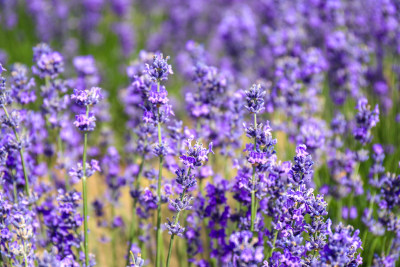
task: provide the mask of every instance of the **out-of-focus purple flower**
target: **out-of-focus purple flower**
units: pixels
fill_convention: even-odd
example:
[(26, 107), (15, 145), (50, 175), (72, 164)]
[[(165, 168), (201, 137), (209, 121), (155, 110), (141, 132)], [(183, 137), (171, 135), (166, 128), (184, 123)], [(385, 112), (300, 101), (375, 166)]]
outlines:
[(34, 60), (36, 65), (32, 67), (32, 71), (37, 75), (42, 78), (49, 77), (53, 78), (57, 77), (60, 73), (64, 71), (64, 64), (62, 55), (58, 52), (52, 51), (50, 47), (49, 47), (44, 44), (40, 44), (34, 48)]
[(88, 114), (90, 115), (82, 114), (76, 115), (75, 118), (74, 124), (80, 131), (87, 132), (92, 131), (95, 129), (96, 125), (96, 120), (95, 116), (91, 113)]
[(6, 70), (2, 65), (0, 62), (0, 76), (4, 70), (5, 72)]
[(11, 88), (13, 97), (21, 104), (27, 104), (36, 100), (36, 96), (34, 88), (35, 86), (35, 82), (33, 78), (27, 78), (28, 71), (27, 67), (21, 64), (15, 64), (12, 69), (11, 76)]

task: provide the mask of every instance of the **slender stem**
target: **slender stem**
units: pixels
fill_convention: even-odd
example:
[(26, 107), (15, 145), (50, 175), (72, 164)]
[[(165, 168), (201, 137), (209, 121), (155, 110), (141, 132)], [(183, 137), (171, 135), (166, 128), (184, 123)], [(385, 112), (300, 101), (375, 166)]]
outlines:
[(16, 182), (14, 177), (13, 185), (13, 189), (14, 201), (16, 203), (18, 202), (17, 187)]
[(278, 233), (278, 230), (276, 230), (274, 237), (274, 238), (271, 250), (269, 257), (270, 258), (271, 257), (273, 252), (275, 248), (275, 245)]
[[(24, 149), (23, 149), (19, 135), (15, 126), (12, 126), (12, 127), (16, 140), (21, 147), (19, 149), (20, 156), (23, 169), (23, 171), (25, 182), (25, 191), (28, 197), (30, 198), (29, 182), (28, 177), (27, 170), (24, 157)], [(3, 109), (8, 120), (10, 120), (10, 117), (6, 107), (3, 104)]]
[(252, 183), (251, 200), (251, 231), (254, 231), (255, 211), (255, 192), (254, 188), (255, 180), (255, 166), (253, 166)]
[[(257, 126), (257, 115), (258, 114), (254, 113), (254, 127), (256, 130)], [(257, 142), (256, 144), (257, 140), (255, 137), (254, 144), (254, 151), (256, 151), (257, 147)]]
[(167, 258), (166, 267), (169, 267), (170, 261), (170, 259), (172, 248), (173, 243), (175, 235), (173, 234), (172, 233), (169, 245), (168, 254)]
[[(163, 158), (161, 155), (159, 158), (159, 174), (158, 178), (157, 195), (158, 202), (157, 211), (157, 223), (156, 244), (156, 267), (160, 267), (161, 265), (161, 245), (162, 240), (161, 223), (161, 190), (162, 174), (163, 162)], [(158, 137), (159, 145), (163, 144), (162, 143), (161, 128), (161, 123), (159, 119), (160, 115), (160, 111), (158, 106), (158, 121), (157, 125), (158, 131)], [(157, 85), (157, 92), (161, 91), (160, 90), (160, 82), (158, 82)]]
[[(89, 266), (89, 255), (88, 234), (88, 211), (87, 190), (87, 185), (86, 168), (87, 146), (87, 132), (85, 132), (84, 135), (84, 147), (82, 164), (83, 172), (82, 183), (83, 199), (83, 203), (84, 225), (84, 244), (85, 262), (86, 266)], [(89, 111), (89, 106), (86, 106), (86, 114), (88, 117)]]
[(159, 173), (157, 191), (158, 200), (157, 215), (157, 236), (156, 243), (157, 247), (156, 252), (156, 267), (162, 266), (161, 265), (161, 245), (162, 239), (161, 241), (162, 236), (161, 227), (161, 189), (162, 171), (163, 161), (163, 157), (160, 157), (159, 162)]
[[(172, 247), (175, 234), (172, 233), (171, 236), (168, 253), (166, 267), (169, 267), (169, 264)], [(179, 218), (181, 211), (182, 210), (179, 210), (174, 220), (174, 226), (179, 222)], [(180, 196), (180, 202), (182, 202), (186, 192), (186, 188), (185, 188)], [(191, 172), (191, 168), (189, 168), (186, 175), (187, 177), (189, 176)]]
[[(134, 232), (135, 218), (135, 210), (137, 202), (137, 199), (135, 198), (133, 203), (132, 212), (132, 216), (130, 226), (130, 231), (128, 247), (127, 255), (127, 260), (126, 265), (129, 265), (129, 255), (131, 247), (134, 241), (135, 236)], [(145, 157), (143, 153), (142, 157), (138, 172), (137, 176), (136, 174), (135, 185), (135, 190), (138, 190), (140, 185), (139, 180), (141, 173), (143, 169)]]
[[(255, 190), (255, 180), (256, 168), (253, 164), (252, 182), (251, 201), (251, 231), (254, 231), (254, 227), (256, 215)], [(257, 126), (257, 116), (255, 112), (254, 114), (254, 127), (256, 130)], [(257, 149), (257, 139), (255, 136), (254, 141), (254, 151), (258, 150)]]
[[(173, 244), (174, 239), (175, 235), (173, 232), (171, 235), (169, 246), (167, 259), (166, 266), (167, 267), (169, 267), (170, 258)], [(178, 223), (181, 210), (180, 212), (179, 210), (175, 218), (174, 222), (174, 226)], [(185, 192), (183, 192), (180, 199), (182, 202), (183, 197)]]
[(370, 252), (369, 254), (369, 258), (366, 266), (371, 266), (372, 261), (375, 253), (375, 248), (377, 244), (378, 240), (378, 238), (374, 238), (374, 241), (373, 239), (372, 244), (369, 251)]
[(25, 267), (28, 267), (28, 262), (26, 254), (26, 248), (25, 241), (22, 242), (23, 246), (23, 251), (24, 263)]
[(386, 251), (386, 254), (385, 255), (389, 256), (393, 242), (393, 238), (390, 238), (390, 241)]

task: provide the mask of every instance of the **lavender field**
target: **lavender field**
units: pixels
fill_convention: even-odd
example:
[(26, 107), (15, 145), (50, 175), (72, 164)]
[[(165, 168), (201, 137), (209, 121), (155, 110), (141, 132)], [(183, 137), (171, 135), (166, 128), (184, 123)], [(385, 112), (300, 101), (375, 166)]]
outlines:
[(194, 267), (400, 266), (400, 0), (103, 0), (0, 0), (0, 266), (35, 267), (121, 266)]

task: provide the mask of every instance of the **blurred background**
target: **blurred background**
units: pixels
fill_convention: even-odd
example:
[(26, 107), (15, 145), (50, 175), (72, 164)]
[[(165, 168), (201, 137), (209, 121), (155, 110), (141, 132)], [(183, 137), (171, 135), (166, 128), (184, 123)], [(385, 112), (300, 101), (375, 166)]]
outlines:
[[(126, 134), (129, 129), (129, 111), (123, 100), (126, 89), (130, 85), (129, 66), (134, 65), (143, 50), (151, 52), (161, 52), (169, 56), (174, 73), (165, 85), (169, 93), (176, 115), (187, 127), (196, 127), (187, 115), (185, 93), (197, 88), (189, 73), (194, 69), (190, 59), (197, 53), (204, 53), (207, 64), (215, 67), (225, 76), (231, 92), (241, 89), (246, 90), (256, 81), (269, 86), (268, 95), (276, 97), (268, 103), (263, 119), (271, 120), (275, 136), (278, 140), (277, 153), (280, 160), (292, 160), (297, 141), (293, 136), (291, 125), (297, 111), (291, 107), (292, 103), (307, 102), (304, 98), (317, 99), (309, 105), (314, 107), (303, 113), (303, 120), (317, 119), (313, 137), (319, 140), (328, 139), (327, 128), (335, 128), (330, 123), (339, 111), (348, 120), (354, 119), (358, 99), (364, 95), (372, 108), (379, 104), (380, 121), (371, 131), (374, 141), (362, 147), (370, 151), (373, 143), (381, 143), (386, 154), (384, 165), (387, 171), (398, 172), (400, 155), (400, 112), (399, 85), (400, 67), (399, 63), (400, 43), (400, 0), (365, 0), (361, 1), (341, 0), (296, 0), (292, 1), (254, 0), (164, 0), (158, 1), (136, 0), (0, 0), (0, 61), (7, 69), (17, 62), (32, 66), (33, 47), (43, 41), (63, 55), (65, 62), (64, 78), (75, 75), (74, 59), (78, 56), (93, 55), (99, 79), (98, 84), (107, 92), (110, 120), (99, 122), (100, 127), (112, 129), (116, 148), (122, 152), (126, 143)], [(302, 71), (321, 72), (317, 86), (303, 94), (299, 101), (293, 92), (279, 93), (276, 88), (284, 65), (296, 64), (286, 58), (296, 58), (304, 64)], [(317, 192), (324, 190), (324, 185), (332, 184), (333, 176), (326, 162), (326, 156), (321, 144), (321, 156), (316, 158), (315, 183)], [(358, 171), (360, 187), (368, 187), (369, 166), (373, 163), (371, 158), (361, 164)], [(342, 216), (341, 206), (333, 196), (329, 203), (329, 216), (340, 220)], [(100, 247), (95, 246), (99, 266), (109, 266), (111, 259), (100, 251), (107, 251), (110, 247)], [(360, 150), (362, 145), (355, 142), (353, 136), (343, 136), (343, 150)], [(105, 190), (100, 176), (90, 180), (93, 196)], [(357, 198), (343, 196), (348, 206), (360, 201), (359, 215), (367, 205), (365, 192), (365, 197)], [(368, 231), (360, 217), (350, 221), (357, 228)], [(123, 193), (125, 208), (131, 204), (127, 188)], [(273, 106), (285, 96), (288, 100), (279, 108)], [(123, 208), (116, 213), (129, 218)], [(368, 257), (368, 243), (362, 255)], [(31, 109), (40, 109), (39, 105), (32, 103)], [(125, 243), (117, 248), (122, 253)], [(92, 240), (97, 239), (92, 231)]]

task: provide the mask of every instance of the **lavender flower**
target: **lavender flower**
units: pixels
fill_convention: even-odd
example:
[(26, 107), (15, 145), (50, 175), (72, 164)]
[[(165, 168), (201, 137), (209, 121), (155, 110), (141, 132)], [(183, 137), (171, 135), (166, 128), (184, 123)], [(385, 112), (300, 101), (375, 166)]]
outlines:
[(335, 228), (335, 232), (332, 232), (329, 225), (328, 232), (329, 230), (329, 240), (321, 252), (321, 263), (328, 265), (333, 264), (341, 266), (357, 266), (362, 264), (362, 259), (357, 252), (361, 247), (361, 240), (358, 236), (359, 230), (353, 231), (353, 227), (344, 227), (341, 223)]
[(76, 115), (75, 118), (74, 125), (81, 131), (85, 132), (89, 132), (94, 130), (96, 126), (96, 119), (93, 114), (89, 113), (89, 115), (83, 114)]
[(180, 158), (184, 165), (188, 167), (189, 168), (193, 168), (202, 166), (204, 162), (208, 161), (208, 155), (209, 153), (213, 153), (212, 148), (213, 144), (211, 142), (208, 149), (204, 148), (202, 144), (198, 142), (196, 142), (194, 146), (191, 145), (192, 139), (188, 139), (185, 143), (187, 146), (187, 150), (185, 154), (180, 156)]
[(42, 78), (49, 77), (54, 78), (64, 71), (64, 64), (62, 55), (58, 52), (53, 51), (47, 46), (43, 44), (39, 44), (34, 50), (34, 61), (36, 62), (36, 66), (32, 67), (32, 71), (37, 75)]
[(11, 74), (12, 75), (11, 84), (11, 88), (13, 97), (21, 104), (27, 104), (36, 101), (36, 95), (34, 90), (35, 82), (33, 78), (28, 78), (27, 75), (28, 70), (27, 67), (21, 64), (14, 64)]
[(146, 71), (152, 80), (153, 81), (158, 83), (162, 81), (163, 80), (168, 80), (168, 78), (169, 74), (173, 74), (172, 67), (168, 63), (169, 57), (163, 58), (163, 54), (158, 54), (160, 55), (154, 55), (153, 60), (151, 64), (146, 64)]
[(264, 99), (266, 92), (262, 90), (262, 88), (260, 84), (255, 84), (247, 91), (245, 91), (246, 99), (247, 103), (245, 107), (249, 112), (254, 113), (259, 113), (265, 109), (264, 104)]
[(74, 179), (76, 181), (81, 179), (84, 177), (90, 177), (96, 172), (100, 172), (101, 170), (99, 164), (100, 163), (96, 160), (91, 160), (90, 163), (86, 163), (86, 170), (87, 171), (83, 172), (83, 168), (81, 163), (78, 163), (76, 168), (74, 167), (70, 169), (69, 174), (73, 180)]
[(370, 142), (372, 138), (370, 130), (379, 122), (379, 109), (377, 104), (374, 109), (371, 111), (366, 98), (362, 98), (358, 100), (356, 108), (359, 111), (355, 118), (356, 123), (356, 127), (353, 131), (353, 134), (356, 140), (360, 141), (360, 143), (364, 145)]
[(304, 184), (308, 181), (313, 174), (313, 170), (312, 167), (314, 163), (312, 160), (311, 155), (306, 151), (307, 147), (303, 144), (296, 147), (296, 154), (297, 154), (294, 158), (295, 163), (289, 173), (288, 177), (290, 182), (297, 186)]
[(73, 94), (71, 95), (71, 99), (74, 100), (77, 105), (82, 106), (92, 106), (98, 103), (103, 98), (101, 94), (101, 88), (97, 87), (91, 87), (93, 88), (83, 90), (75, 89), (74, 90)]

